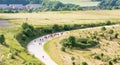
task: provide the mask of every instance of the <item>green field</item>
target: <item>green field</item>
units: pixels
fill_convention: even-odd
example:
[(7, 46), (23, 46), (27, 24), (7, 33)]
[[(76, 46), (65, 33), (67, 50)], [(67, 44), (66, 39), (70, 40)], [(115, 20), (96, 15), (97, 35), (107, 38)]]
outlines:
[[(55, 0), (55, 1), (59, 1), (66, 4), (74, 4), (79, 5), (83, 7), (84, 6), (98, 6), (100, 2), (93, 2), (89, 0)], [(53, 1), (54, 1), (54, 0), (53, 0)]]

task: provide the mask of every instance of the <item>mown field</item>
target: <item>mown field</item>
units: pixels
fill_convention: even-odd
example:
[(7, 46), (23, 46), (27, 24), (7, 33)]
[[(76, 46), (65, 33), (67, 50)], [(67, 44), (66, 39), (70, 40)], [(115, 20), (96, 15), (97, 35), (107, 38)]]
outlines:
[(3, 19), (7, 19), (12, 23), (14, 23), (20, 25), (24, 22), (27, 22), (33, 25), (44, 25), (59, 24), (84, 24), (93, 23), (104, 22), (110, 20), (114, 22), (116, 22), (120, 21), (120, 14), (119, 12), (120, 10), (97, 10), (99, 11), (95, 10), (97, 11), (71, 11), (55, 12), (48, 12), (32, 13), (22, 13), (6, 14), (0, 14), (0, 18)]
[(100, 2), (95, 1), (97, 2), (93, 2), (90, 0), (51, 0), (54, 1), (59, 1), (66, 4), (74, 4), (79, 5), (83, 7), (84, 6), (98, 6)]
[[(90, 30), (75, 30), (71, 31), (63, 36), (56, 38), (46, 43), (48, 44), (45, 44), (45, 49), (49, 55), (50, 55), (52, 59), (58, 63), (60, 65), (73, 65), (73, 63), (74, 61), (76, 65), (78, 65), (82, 63), (82, 62), (86, 62), (89, 65), (109, 65), (110, 60), (113, 64), (114, 65), (119, 65), (120, 63), (120, 43), (119, 39), (120, 39), (120, 26), (116, 26), (118, 27), (114, 27), (108, 28), (104, 31), (101, 30), (101, 28), (97, 29), (93, 29), (92, 31)], [(61, 40), (70, 37), (68, 36), (73, 36), (81, 38), (90, 38), (88, 37), (92, 35), (96, 35), (96, 38), (99, 38), (99, 44), (97, 46), (85, 49), (66, 49), (66, 51), (65, 52), (61, 50), (62, 45), (60, 44)], [(119, 34), (118, 37), (119, 38), (114, 38), (114, 34), (117, 33)], [(111, 35), (110, 30), (113, 30), (114, 31)], [(73, 60), (71, 60), (72, 57), (76, 58)], [(103, 34), (103, 36), (100, 35)]]

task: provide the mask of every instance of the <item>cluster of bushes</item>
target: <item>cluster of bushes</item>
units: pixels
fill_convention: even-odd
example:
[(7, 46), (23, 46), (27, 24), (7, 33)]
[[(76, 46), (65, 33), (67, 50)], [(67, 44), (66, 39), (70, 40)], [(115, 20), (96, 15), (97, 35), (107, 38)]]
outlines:
[(63, 39), (61, 42), (62, 46), (65, 48), (79, 48), (84, 49), (92, 47), (97, 45), (99, 42), (88, 38), (76, 38), (73, 36), (71, 36), (67, 39)]
[(120, 58), (119, 57), (111, 58), (108, 56), (102, 53), (100, 54), (96, 54), (94, 55), (94, 59), (100, 60), (104, 62), (108, 62), (108, 65), (113, 65), (115, 63), (119, 62)]
[(119, 34), (112, 29), (108, 30), (104, 27), (102, 27), (101, 30), (103, 31), (102, 34), (99, 35), (107, 40), (111, 40), (110, 41), (114, 39), (118, 39)]
[(43, 7), (44, 5), (43, 9), (40, 10), (51, 11), (69, 11), (78, 10), (82, 10), (82, 9), (79, 5), (69, 4), (63, 4), (62, 2), (58, 1), (46, 1), (46, 0), (42, 2)]
[(101, 0), (101, 2), (99, 6), (101, 7), (99, 8), (106, 9), (120, 9), (120, 0)]

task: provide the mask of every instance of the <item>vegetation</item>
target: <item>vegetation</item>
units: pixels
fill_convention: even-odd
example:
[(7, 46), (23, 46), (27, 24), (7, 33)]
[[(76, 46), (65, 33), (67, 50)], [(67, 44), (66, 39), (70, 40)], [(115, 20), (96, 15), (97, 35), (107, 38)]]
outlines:
[(0, 44), (5, 45), (5, 38), (3, 34), (1, 35), (0, 36)]
[[(92, 32), (90, 28), (90, 30), (75, 30), (71, 31), (65, 35), (59, 38), (54, 39), (47, 43), (45, 46), (49, 55), (59, 64), (66, 65), (75, 65), (73, 64), (79, 65), (79, 64), (80, 63), (80, 65), (83, 64), (79, 62), (80, 61), (86, 61), (87, 64), (94, 65), (107, 64), (109, 65), (109, 60), (110, 62), (111, 60), (110, 65), (112, 61), (112, 64), (114, 65), (118, 65), (116, 64), (120, 65), (119, 64), (120, 59), (119, 61), (120, 56), (115, 56), (120, 54), (118, 53), (120, 52), (116, 52), (119, 51), (115, 49), (120, 49), (119, 46), (119, 35), (118, 33), (120, 32), (119, 30), (119, 26), (114, 26), (116, 27), (105, 27), (105, 30), (103, 31), (101, 31), (101, 28), (93, 29)], [(80, 46), (80, 44), (85, 44), (84, 45), (84, 47), (83, 45), (81, 49)], [(65, 52), (60, 49), (63, 47), (64, 47)], [(94, 47), (94, 42), (99, 42), (99, 44), (97, 43), (97, 46), (96, 43)], [(111, 30), (113, 30), (112, 34), (108, 32)], [(87, 44), (91, 44), (93, 46), (88, 46), (87, 48)], [(115, 38), (115, 36), (117, 33), (117, 38)], [(76, 58), (73, 60), (72, 60), (73, 58), (72, 57)], [(52, 50), (52, 49), (54, 49), (53, 53)], [(54, 52), (56, 53), (58, 54), (54, 54)], [(111, 38), (111, 40), (108, 39)], [(68, 62), (68, 63), (65, 62), (69, 61)], [(74, 44), (71, 43), (76, 43)], [(78, 45), (76, 45), (77, 43)], [(104, 36), (101, 36), (102, 35)], [(78, 43), (81, 43), (79, 44)], [(57, 62), (58, 61), (60, 62)]]
[(100, 8), (105, 9), (120, 9), (120, 0), (102, 0), (100, 4)]
[(100, 42), (96, 41), (95, 41), (91, 39), (83, 38), (77, 38), (77, 41), (76, 38), (73, 36), (71, 36), (67, 39), (63, 39), (61, 42), (62, 46), (66, 48), (79, 48), (84, 49), (95, 46)]

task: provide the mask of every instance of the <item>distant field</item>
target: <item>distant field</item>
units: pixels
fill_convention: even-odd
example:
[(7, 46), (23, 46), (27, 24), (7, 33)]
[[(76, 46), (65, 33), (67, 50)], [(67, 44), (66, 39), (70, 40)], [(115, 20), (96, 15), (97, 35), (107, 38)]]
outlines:
[(120, 21), (120, 10), (98, 10), (94, 11), (90, 10), (92, 11), (68, 11), (64, 12), (66, 11), (58, 12), (48, 12), (32, 13), (22, 13), (6, 14), (0, 14), (0, 19), (7, 19), (12, 23), (19, 24), (20, 26), (23, 22), (27, 22), (33, 25), (46, 25), (61, 24), (82, 24), (93, 23), (104, 22), (110, 20), (114, 22), (116, 22)]
[(69, 3), (78, 5), (83, 6), (99, 6), (97, 5), (101, 2), (93, 2), (90, 0), (51, 0), (54, 1), (59, 1), (63, 3), (68, 4)]

